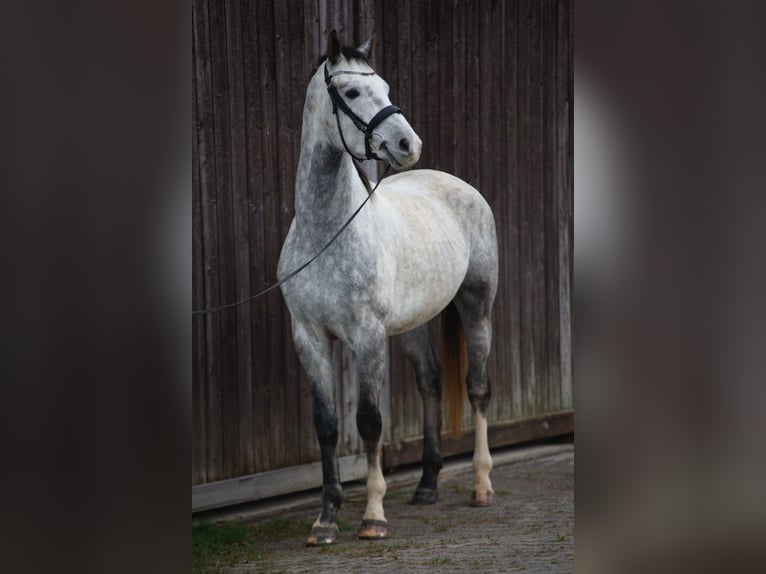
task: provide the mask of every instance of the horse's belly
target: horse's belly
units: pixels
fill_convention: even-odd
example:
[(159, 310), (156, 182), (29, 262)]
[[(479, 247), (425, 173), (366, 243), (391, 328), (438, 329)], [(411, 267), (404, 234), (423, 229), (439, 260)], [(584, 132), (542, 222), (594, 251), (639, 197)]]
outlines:
[(422, 299), (413, 297), (407, 302), (401, 305), (391, 317), (387, 329), (388, 335), (396, 335), (407, 332), (425, 323), (436, 316), (447, 306), (454, 296), (454, 292), (451, 296), (443, 296), (437, 299), (433, 298)]
[(395, 276), (396, 280), (390, 289), (391, 296), (387, 325), (387, 331), (391, 336), (409, 331), (425, 323), (440, 313), (454, 298), (465, 276), (468, 265), (468, 257), (459, 252), (448, 258), (438, 256), (431, 259), (422, 259), (415, 265), (401, 266)]

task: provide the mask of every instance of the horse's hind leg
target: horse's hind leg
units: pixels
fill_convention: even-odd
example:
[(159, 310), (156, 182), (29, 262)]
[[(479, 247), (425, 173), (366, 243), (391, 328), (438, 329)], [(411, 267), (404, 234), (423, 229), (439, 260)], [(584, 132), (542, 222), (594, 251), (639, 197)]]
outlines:
[(299, 358), (311, 381), (313, 389), (313, 413), (316, 432), (321, 452), (323, 481), (322, 504), (322, 511), (313, 525), (306, 545), (315, 546), (331, 544), (337, 541), (338, 532), (337, 521), (337, 514), (342, 502), (342, 492), (336, 448), (338, 439), (338, 421), (335, 406), (331, 343), (326, 335), (316, 333), (311, 329), (294, 321), (293, 334), (296, 348)]
[(431, 345), (427, 324), (401, 335), (398, 339), (405, 354), (415, 368), (417, 384), (423, 403), (424, 430), (423, 455), (423, 471), (421, 479), (411, 502), (415, 504), (433, 504), (437, 501), (438, 493), (437, 477), (442, 467), (442, 457), (440, 451), (441, 415), (441, 396), (440, 365)]
[(475, 425), (475, 443), (473, 461), (475, 479), (472, 504), (476, 506), (488, 506), (493, 503), (494, 494), (489, 476), (492, 466), (492, 461), (488, 446), (487, 427), (487, 410), (491, 394), (491, 388), (487, 370), (487, 361), (492, 341), (491, 310), (495, 289), (491, 283), (483, 283), (478, 285), (464, 285), (456, 297), (455, 302), (462, 319), (465, 335), (468, 358), (467, 384), (469, 397), (473, 410)]

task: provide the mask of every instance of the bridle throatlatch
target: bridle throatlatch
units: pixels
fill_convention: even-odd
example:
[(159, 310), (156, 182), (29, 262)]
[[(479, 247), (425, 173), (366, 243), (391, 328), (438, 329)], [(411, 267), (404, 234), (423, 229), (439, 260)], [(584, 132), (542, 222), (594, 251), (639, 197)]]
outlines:
[[(403, 113), (401, 109), (393, 104), (379, 110), (369, 122), (365, 122), (350, 109), (331, 80), (334, 76), (343, 74), (368, 76), (376, 74), (373, 72), (338, 71), (330, 74), (325, 63), (324, 70), (324, 75), (327, 88), (333, 107), (333, 113), (336, 117), (337, 126), (345, 149), (354, 159), (361, 161), (373, 159), (382, 160), (371, 149), (371, 138), (373, 134), (373, 130), (387, 118), (396, 113)], [(338, 110), (343, 112), (365, 136), (365, 149), (366, 157), (362, 158), (355, 155), (348, 147), (341, 127)]]

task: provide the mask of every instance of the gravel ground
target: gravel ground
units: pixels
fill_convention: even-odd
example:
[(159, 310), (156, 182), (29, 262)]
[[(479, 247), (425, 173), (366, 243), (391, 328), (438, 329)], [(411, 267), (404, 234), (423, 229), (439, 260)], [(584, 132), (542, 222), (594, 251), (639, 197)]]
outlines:
[[(230, 569), (229, 574), (278, 572), (293, 573), (360, 573), (469, 572), (474, 573), (521, 572), (546, 574), (572, 572), (574, 555), (574, 446), (566, 444), (556, 453), (520, 462), (496, 465), (491, 476), (496, 494), (496, 504), (489, 508), (472, 508), (467, 504), (472, 486), (472, 471), (466, 470), (451, 474), (441, 480), (439, 502), (433, 506), (414, 506), (407, 504), (414, 490), (413, 484), (399, 484), (392, 480), (384, 504), (391, 534), (387, 540), (367, 542), (356, 539), (355, 532), (364, 510), (365, 495), (357, 491), (345, 500), (339, 516), (341, 523), (339, 544), (323, 548), (304, 547), (306, 535), (289, 536), (269, 544), (260, 561)], [(319, 509), (318, 500), (313, 506), (287, 512), (281, 516), (313, 521)]]

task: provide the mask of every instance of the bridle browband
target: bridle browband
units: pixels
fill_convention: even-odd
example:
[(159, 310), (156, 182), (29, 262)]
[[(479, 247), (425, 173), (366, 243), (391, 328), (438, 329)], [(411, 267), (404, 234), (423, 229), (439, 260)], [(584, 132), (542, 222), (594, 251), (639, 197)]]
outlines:
[[(371, 149), (371, 139), (374, 129), (390, 116), (396, 113), (403, 113), (401, 109), (394, 105), (387, 106), (378, 111), (369, 122), (365, 122), (357, 115), (351, 109), (346, 103), (331, 80), (334, 76), (343, 74), (368, 76), (375, 75), (376, 72), (338, 71), (330, 74), (325, 62), (324, 69), (325, 82), (333, 107), (333, 112), (344, 148), (354, 159), (361, 161), (374, 159), (381, 160)], [(365, 135), (365, 149), (366, 157), (362, 158), (355, 155), (348, 147), (342, 130), (338, 113), (339, 109), (350, 118), (354, 125)]]

